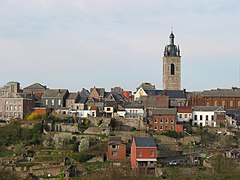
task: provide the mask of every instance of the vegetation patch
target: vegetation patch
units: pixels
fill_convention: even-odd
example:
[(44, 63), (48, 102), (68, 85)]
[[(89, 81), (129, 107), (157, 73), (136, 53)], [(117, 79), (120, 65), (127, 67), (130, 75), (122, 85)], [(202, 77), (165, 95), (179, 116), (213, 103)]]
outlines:
[(93, 172), (93, 171), (105, 169), (109, 168), (110, 162), (106, 161), (104, 162), (98, 162), (84, 163), (82, 164), (85, 169), (89, 172)]

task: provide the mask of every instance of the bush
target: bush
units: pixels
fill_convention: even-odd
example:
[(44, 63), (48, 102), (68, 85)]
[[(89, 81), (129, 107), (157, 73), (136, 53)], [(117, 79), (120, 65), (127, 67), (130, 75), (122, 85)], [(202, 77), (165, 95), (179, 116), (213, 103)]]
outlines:
[(73, 155), (72, 153), (72, 158), (79, 162), (85, 162), (89, 160), (94, 157), (94, 155), (86, 153), (74, 153)]
[(178, 133), (178, 132), (171, 130), (169, 130), (160, 134), (173, 138), (178, 139), (183, 138), (183, 134), (182, 133)]

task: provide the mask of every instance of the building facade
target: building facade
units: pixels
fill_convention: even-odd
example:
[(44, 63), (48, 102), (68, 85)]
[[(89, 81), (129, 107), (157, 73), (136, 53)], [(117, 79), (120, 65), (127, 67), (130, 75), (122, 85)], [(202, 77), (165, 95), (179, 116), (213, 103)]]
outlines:
[(126, 145), (121, 142), (121, 137), (111, 136), (108, 138), (107, 155), (107, 160), (125, 160), (126, 158)]
[(215, 106), (194, 106), (196, 107), (192, 107), (192, 119), (193, 117), (192, 125), (199, 126), (205, 127), (204, 126), (218, 127), (220, 126), (220, 122), (222, 122), (224, 123), (226, 119), (225, 118), (225, 114), (226, 114), (225, 110), (221, 107)]
[(131, 148), (131, 165), (132, 169), (138, 169), (142, 170), (155, 169), (157, 164), (157, 147), (154, 138), (150, 137), (133, 137)]
[(201, 92), (193, 92), (190, 98), (190, 104), (193, 106), (221, 106), (226, 110), (236, 110), (240, 109), (240, 88), (233, 88), (231, 89), (219, 89), (205, 90)]
[(31, 98), (25, 97), (25, 95), (23, 94), (12, 94), (4, 97), (0, 97), (0, 119), (8, 120), (16, 118), (18, 118), (22, 119), (26, 117), (26, 115), (31, 114), (32, 111), (34, 107), (34, 100)]
[(180, 90), (181, 88), (181, 59), (179, 46), (177, 47), (174, 43), (174, 35), (172, 31), (169, 37), (170, 41), (170, 44), (166, 46), (165, 47), (163, 59), (163, 74), (162, 79), (163, 77), (162, 84), (162, 89), (165, 90)]
[(177, 110), (174, 108), (161, 108), (157, 109), (153, 109), (151, 113), (152, 114), (150, 120), (150, 125), (151, 129), (152, 129), (159, 132), (164, 132), (168, 130), (175, 130), (176, 128), (176, 120)]

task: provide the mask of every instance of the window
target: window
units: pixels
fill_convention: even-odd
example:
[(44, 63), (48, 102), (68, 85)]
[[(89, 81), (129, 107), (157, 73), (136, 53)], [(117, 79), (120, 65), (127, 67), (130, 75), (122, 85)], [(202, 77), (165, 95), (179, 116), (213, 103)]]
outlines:
[(168, 119), (167, 117), (165, 122), (168, 123)]
[(150, 151), (150, 156), (154, 156), (154, 151)]
[(138, 155), (141, 156), (142, 156), (142, 151), (139, 151)]
[(48, 105), (48, 99), (46, 99), (45, 104)]
[(54, 99), (52, 99), (51, 104), (52, 102), (52, 106), (54, 106)]
[(158, 129), (156, 125), (154, 128), (156, 131)]
[(160, 130), (163, 130), (163, 126), (160, 126)]
[(208, 115), (206, 115), (206, 120), (208, 120)]
[(197, 120), (197, 115), (194, 115), (194, 120)]
[(207, 102), (207, 106), (209, 106), (209, 102)]
[(240, 107), (240, 101), (238, 101), (238, 107)]
[[(107, 111), (110, 111), (110, 108), (107, 108)], [(130, 112), (131, 114), (131, 109)]]
[(223, 99), (222, 104), (222, 106), (225, 106), (225, 101)]
[(172, 117), (171, 122), (172, 123), (174, 123), (174, 119)]
[(112, 151), (112, 156), (117, 156), (117, 151)]
[(218, 106), (218, 105), (217, 101), (214, 101), (214, 106)]
[(154, 122), (157, 123), (157, 119), (156, 117)]
[(200, 120), (202, 120), (202, 115), (200, 115)]
[(61, 106), (61, 100), (59, 98), (58, 103), (58, 105)]
[(14, 108), (15, 112), (17, 109), (17, 105), (15, 105)]
[(174, 126), (171, 126), (171, 130), (174, 130)]
[(20, 112), (22, 109), (21, 105), (20, 104), (18, 108)]
[(118, 149), (118, 145), (113, 145), (115, 144), (111, 145), (111, 149)]
[(233, 101), (230, 101), (230, 107), (234, 106), (233, 105)]
[(160, 123), (164, 122), (163, 121), (162, 117), (160, 120)]
[(187, 118), (187, 114), (185, 114), (185, 118)]
[(10, 106), (10, 110), (12, 111), (13, 110), (13, 106), (11, 104)]
[(175, 66), (172, 62), (171, 67), (171, 75), (175, 75)]
[(6, 101), (5, 104), (8, 104), (8, 101)]
[(182, 118), (182, 114), (180, 114), (179, 117)]
[(214, 120), (214, 115), (210, 116), (212, 117), (211, 120)]

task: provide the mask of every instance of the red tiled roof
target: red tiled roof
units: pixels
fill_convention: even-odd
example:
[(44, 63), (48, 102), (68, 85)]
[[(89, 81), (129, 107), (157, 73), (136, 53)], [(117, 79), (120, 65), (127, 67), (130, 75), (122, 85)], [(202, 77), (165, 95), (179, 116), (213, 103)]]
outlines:
[(98, 106), (91, 106), (90, 110), (97, 110), (98, 108)]
[(190, 106), (181, 106), (177, 108), (177, 112), (180, 113), (192, 113), (192, 107)]

